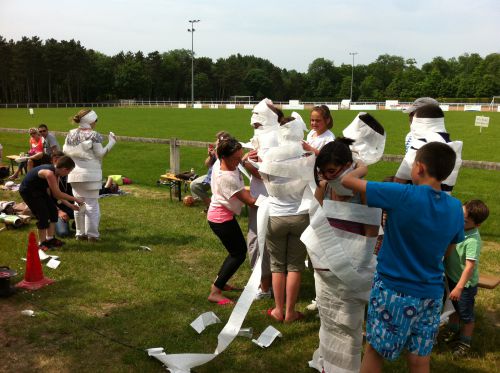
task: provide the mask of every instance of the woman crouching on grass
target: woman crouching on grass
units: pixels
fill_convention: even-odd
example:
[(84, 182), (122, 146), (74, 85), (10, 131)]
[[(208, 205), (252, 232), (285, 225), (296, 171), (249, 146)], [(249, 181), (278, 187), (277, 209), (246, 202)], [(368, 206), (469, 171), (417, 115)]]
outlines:
[[(82, 205), (82, 199), (77, 198), (60, 191), (58, 184), (58, 178), (66, 176), (74, 169), (75, 165), (74, 161), (68, 156), (61, 156), (55, 165), (47, 164), (36, 167), (29, 171), (21, 183), (19, 191), (22, 198), (37, 219), (37, 224), (39, 240), (39, 245), (42, 250), (46, 250), (52, 248), (62, 246), (63, 242), (54, 237), (55, 231), (55, 225), (58, 220), (58, 213), (56, 205), (56, 200), (63, 200), (72, 201)], [(72, 208), (76, 211), (80, 208), (72, 204)]]
[(221, 305), (234, 303), (222, 294), (222, 290), (232, 290), (231, 286), (226, 284), (245, 260), (247, 247), (243, 234), (235, 216), (240, 213), (243, 204), (253, 206), (256, 200), (245, 187), (238, 166), (242, 160), (243, 152), (241, 144), (235, 138), (228, 138), (218, 141), (216, 152), (220, 163), (220, 167), (214, 167), (211, 181), (212, 197), (207, 216), (209, 226), (221, 241), (229, 254), (224, 261), (211, 288), (208, 300)]

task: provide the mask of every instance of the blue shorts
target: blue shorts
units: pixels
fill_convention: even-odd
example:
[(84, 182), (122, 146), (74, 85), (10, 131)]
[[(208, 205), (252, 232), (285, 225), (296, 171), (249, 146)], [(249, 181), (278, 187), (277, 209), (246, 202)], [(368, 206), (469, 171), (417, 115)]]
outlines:
[(427, 356), (431, 353), (440, 322), (440, 314), (442, 306), (442, 299), (426, 298), (418, 298), (388, 289), (383, 283), (376, 272), (370, 295), (366, 327), (367, 341), (380, 355), (389, 360), (396, 360), (404, 349), (419, 356)]
[[(454, 307), (461, 321), (467, 324), (468, 323), (474, 322), (474, 311), (475, 297), (478, 291), (477, 286), (464, 288), (458, 301), (452, 301)], [(456, 283), (447, 277), (448, 284), (450, 291), (456, 287)]]

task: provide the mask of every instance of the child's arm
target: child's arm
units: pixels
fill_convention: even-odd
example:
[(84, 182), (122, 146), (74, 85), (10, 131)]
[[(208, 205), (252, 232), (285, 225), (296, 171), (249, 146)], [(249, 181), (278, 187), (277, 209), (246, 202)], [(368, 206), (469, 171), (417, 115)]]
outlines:
[(472, 277), (475, 265), (475, 261), (473, 260), (466, 259), (465, 267), (459, 280), (455, 288), (451, 290), (449, 297), (452, 301), (458, 301), (460, 298), (463, 290), (466, 284), (469, 280)]
[(257, 199), (252, 196), (250, 192), (246, 189), (243, 189), (238, 192), (234, 194), (240, 201), (250, 206), (254, 206)]
[(76, 202), (79, 204), (83, 203), (83, 200), (77, 198), (60, 191), (57, 179), (53, 172), (49, 170), (45, 169), (46, 170), (40, 170), (38, 173), (39, 176), (46, 179), (50, 190), (52, 195), (56, 199), (67, 200)]
[(319, 186), (316, 188), (315, 193), (315, 197), (316, 199), (322, 207), (323, 204), (325, 193), (326, 186), (327, 182), (325, 181), (320, 181)]
[(343, 186), (357, 192), (366, 193), (366, 187), (367, 181), (360, 178), (363, 177), (367, 174), (367, 167), (360, 164), (356, 169), (346, 175), (342, 178), (341, 182)]

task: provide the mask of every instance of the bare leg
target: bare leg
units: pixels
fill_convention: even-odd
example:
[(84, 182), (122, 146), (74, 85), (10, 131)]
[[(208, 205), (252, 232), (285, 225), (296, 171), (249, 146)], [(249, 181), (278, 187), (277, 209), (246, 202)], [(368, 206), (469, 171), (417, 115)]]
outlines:
[(473, 322), (469, 322), (471, 323), (467, 323), (462, 326), (461, 335), (469, 337), (472, 337), (474, 329), (475, 323)]
[(382, 373), (383, 357), (367, 342), (365, 349), (363, 358), (361, 366), (360, 373)]
[(272, 315), (277, 319), (283, 319), (284, 315), (283, 311), (285, 302), (285, 289), (287, 280), (286, 273), (274, 272), (272, 274), (272, 283), (274, 294), (275, 304), (275, 308), (272, 312)]
[(110, 177), (108, 177), (104, 187), (106, 188), (110, 188), (111, 187), (113, 183), (113, 179)]
[(40, 243), (46, 241), (47, 237), (47, 229), (38, 229), (38, 233), (39, 241)]
[(411, 353), (408, 353), (407, 358), (409, 369), (411, 373), (429, 373), (430, 371), (430, 356), (419, 356), (415, 354)]
[(55, 237), (55, 223), (51, 222), (48, 229), (47, 230), (46, 237)]
[(296, 320), (298, 316), (296, 310), (295, 312), (295, 307), (299, 292), (300, 288), (301, 280), (301, 272), (288, 272), (286, 283), (286, 304), (285, 321), (292, 321)]
[(460, 321), (459, 318), (458, 314), (459, 313), (455, 312), (449, 316), (449, 324), (454, 324), (458, 325)]
[(261, 283), (260, 287), (262, 292), (268, 292), (270, 288), (272, 285), (272, 275), (270, 276), (261, 277)]

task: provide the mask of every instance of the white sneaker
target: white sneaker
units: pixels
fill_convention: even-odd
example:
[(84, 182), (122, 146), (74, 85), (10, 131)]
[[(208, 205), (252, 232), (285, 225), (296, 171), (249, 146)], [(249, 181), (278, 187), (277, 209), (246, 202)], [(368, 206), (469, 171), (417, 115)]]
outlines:
[(272, 296), (271, 290), (269, 290), (266, 292), (263, 291), (259, 289), (259, 290), (254, 299), (257, 300), (266, 299), (270, 299)]
[(313, 311), (317, 310), (317, 304), (316, 300), (312, 300), (311, 304), (310, 304), (307, 306), (306, 307), (307, 310)]

